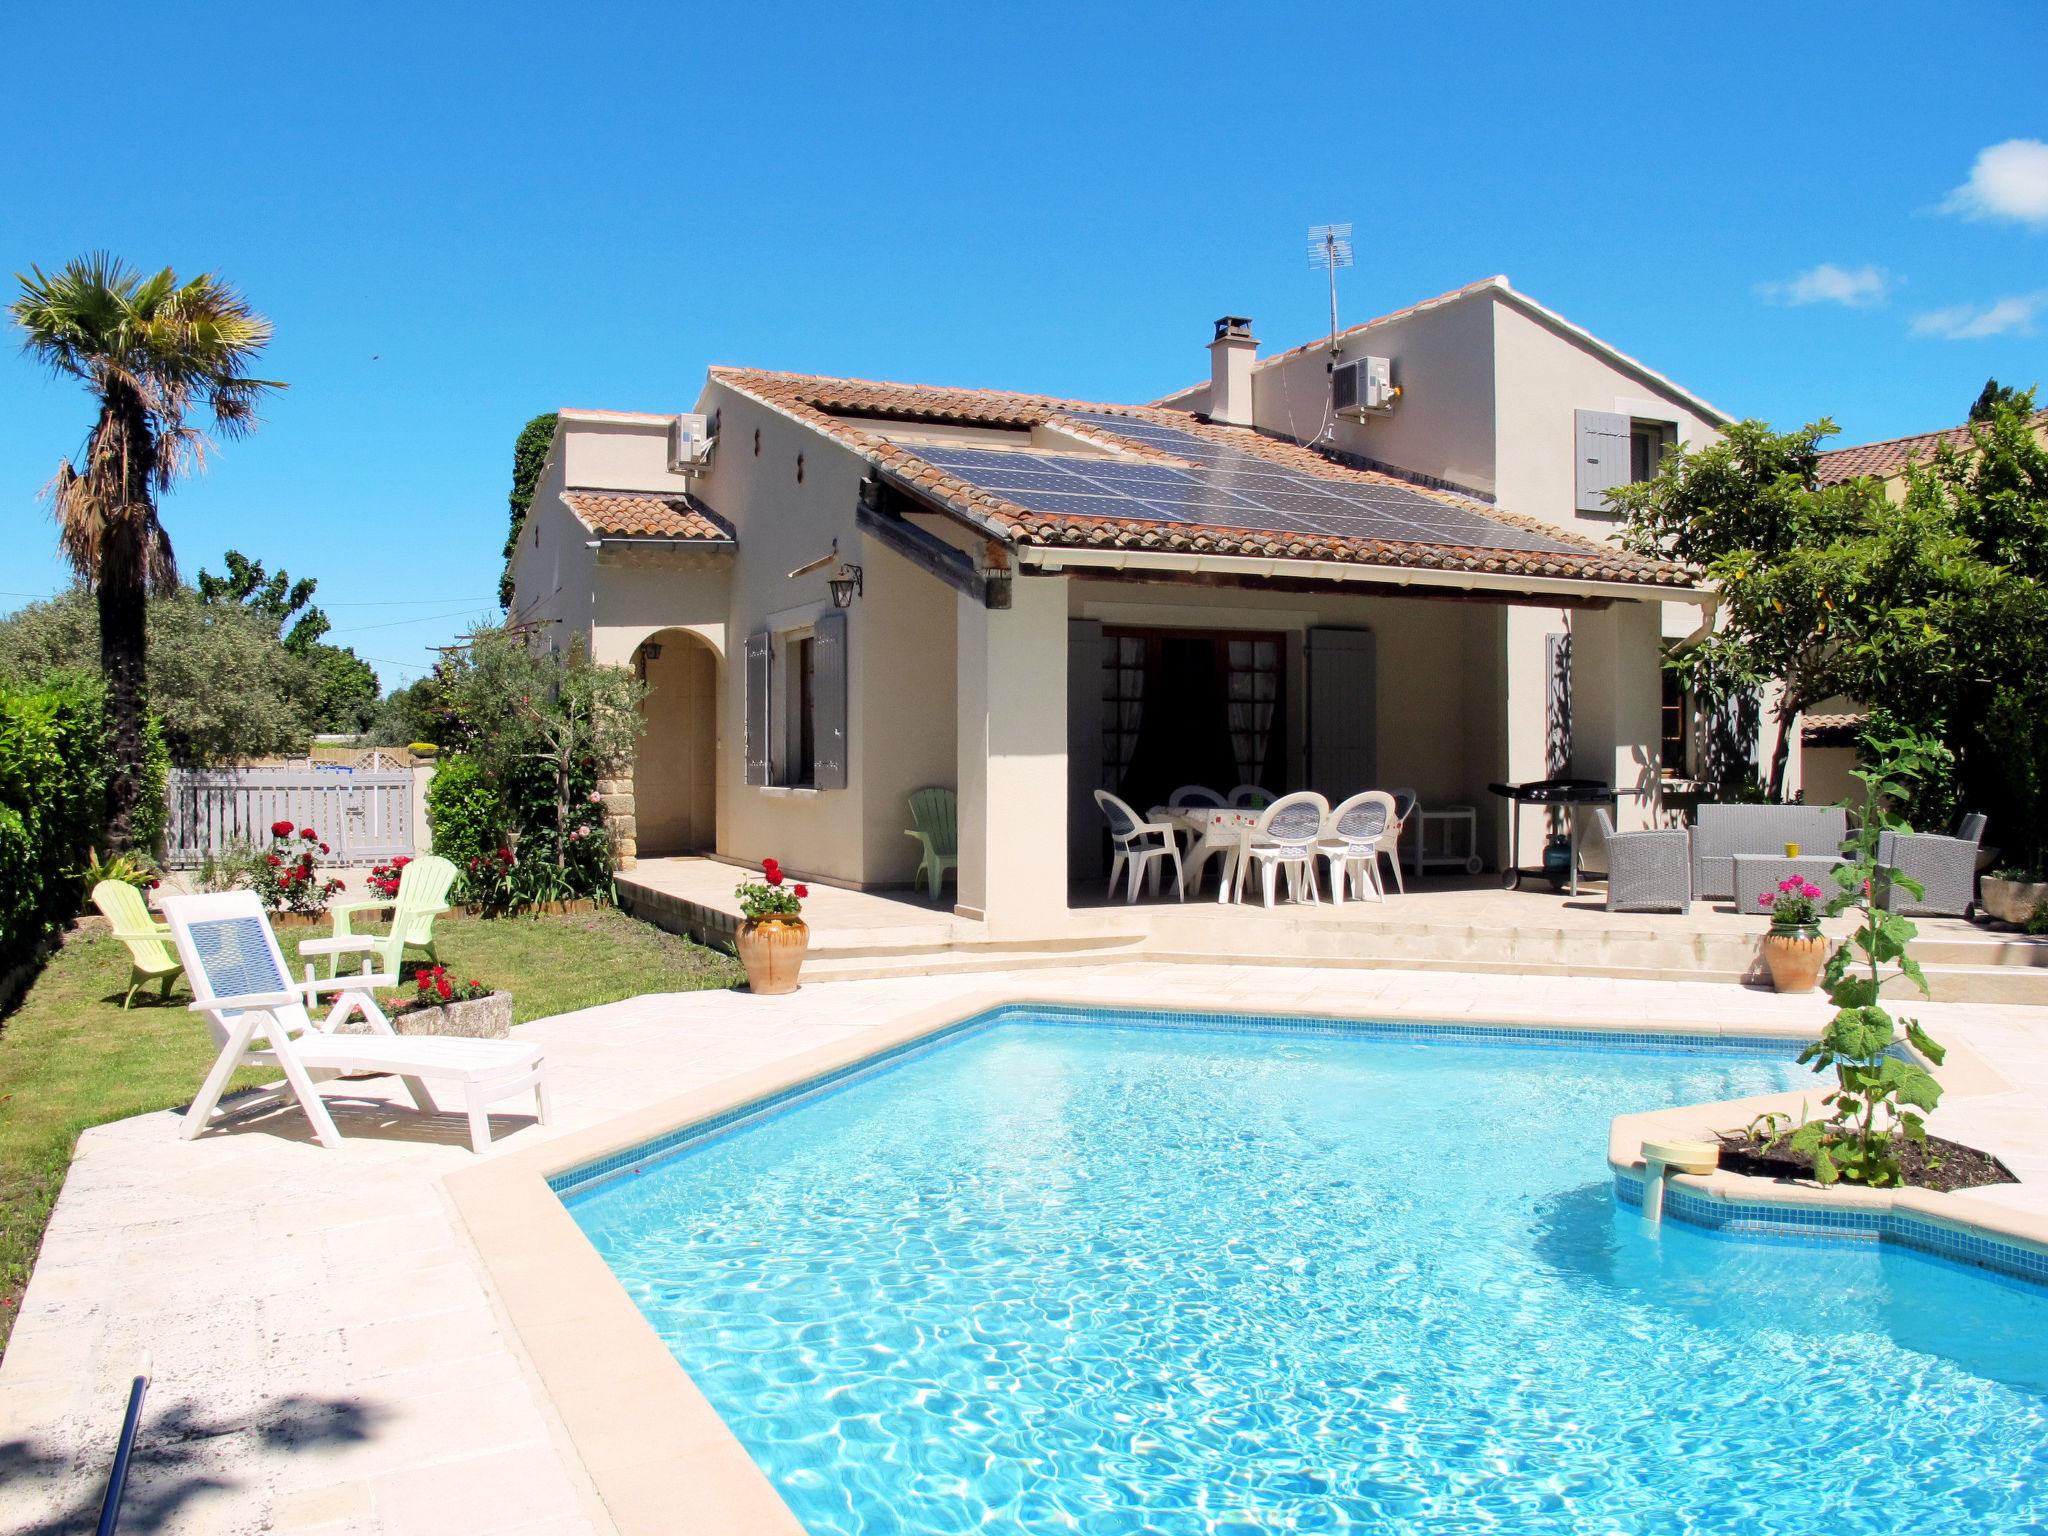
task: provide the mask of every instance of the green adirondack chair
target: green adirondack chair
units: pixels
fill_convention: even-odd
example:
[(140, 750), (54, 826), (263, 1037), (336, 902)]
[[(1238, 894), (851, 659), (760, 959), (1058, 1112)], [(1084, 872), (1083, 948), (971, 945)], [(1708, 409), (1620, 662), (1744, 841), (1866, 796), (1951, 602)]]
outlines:
[(914, 882), (927, 884), (931, 895), (935, 900), (940, 894), (943, 879), (947, 871), (957, 871), (957, 799), (954, 791), (940, 787), (926, 787), (913, 792), (908, 800), (915, 827), (906, 830), (906, 835), (921, 841), (924, 851)]
[(127, 947), (132, 967), (122, 1008), (128, 1009), (137, 990), (152, 981), (160, 983), (160, 997), (168, 997), (172, 983), (182, 974), (183, 966), (166, 942), (170, 928), (153, 917), (140, 890), (123, 880), (98, 881), (91, 893), (92, 904), (112, 923), (114, 937)]
[[(396, 898), (351, 901), (332, 905), (333, 931), (330, 937), (302, 942), (299, 946), (300, 957), (328, 955), (329, 977), (334, 978), (342, 955), (365, 955), (374, 959), (376, 974), (396, 977), (407, 950), (420, 951), (429, 962), (439, 963), (433, 936), (434, 918), (449, 909), (448, 896), (458, 871), (447, 859), (429, 855), (410, 860), (401, 871)], [(390, 910), (390, 928), (383, 934), (356, 933), (350, 924), (359, 913)]]

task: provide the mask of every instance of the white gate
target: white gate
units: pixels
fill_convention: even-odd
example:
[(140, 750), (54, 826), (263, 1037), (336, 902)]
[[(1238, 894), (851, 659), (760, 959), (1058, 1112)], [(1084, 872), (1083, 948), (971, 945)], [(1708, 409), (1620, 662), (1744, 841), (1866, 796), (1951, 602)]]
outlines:
[(166, 865), (189, 868), (238, 841), (269, 848), (273, 823), (291, 821), (295, 828), (311, 827), (332, 852), (320, 857), (323, 864), (369, 864), (414, 852), (413, 775), (409, 770), (364, 771), (338, 767), (171, 770), (167, 784)]

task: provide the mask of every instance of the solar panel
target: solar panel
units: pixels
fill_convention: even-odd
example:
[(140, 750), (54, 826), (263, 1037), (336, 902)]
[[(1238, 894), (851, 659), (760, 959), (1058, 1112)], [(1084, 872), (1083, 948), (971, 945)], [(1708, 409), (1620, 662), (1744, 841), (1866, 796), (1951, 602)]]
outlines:
[(1496, 521), (1480, 510), (1394, 482), (1356, 482), (1299, 472), (1262, 456), (1164, 424), (1094, 412), (1079, 412), (1072, 419), (1186, 460), (1190, 468), (1096, 455), (906, 445), (922, 459), (1029, 510), (1046, 514), (1199, 524), (1230, 528), (1414, 543), (1436, 543), (1527, 551), (1570, 549), (1559, 541)]

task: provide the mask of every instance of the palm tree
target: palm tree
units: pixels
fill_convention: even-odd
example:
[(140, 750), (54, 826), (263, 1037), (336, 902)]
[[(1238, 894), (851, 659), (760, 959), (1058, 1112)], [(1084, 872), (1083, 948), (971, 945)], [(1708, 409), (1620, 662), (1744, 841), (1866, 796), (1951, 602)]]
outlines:
[(151, 590), (175, 585), (177, 567), (155, 502), (182, 474), (202, 463), (209, 439), (187, 417), (204, 410), (221, 436), (238, 436), (253, 428), (262, 393), (282, 385), (252, 378), (246, 371), (272, 335), (272, 326), (236, 290), (209, 273), (181, 283), (168, 267), (148, 277), (106, 253), (94, 253), (47, 275), (33, 266), (9, 312), (26, 333), (23, 349), (54, 372), (83, 382), (98, 400), (98, 416), (78, 461), (65, 461), (48, 487), (65, 556), (96, 597), (113, 757), (108, 809), (107, 843), (118, 850), (130, 845), (144, 749), (146, 599)]

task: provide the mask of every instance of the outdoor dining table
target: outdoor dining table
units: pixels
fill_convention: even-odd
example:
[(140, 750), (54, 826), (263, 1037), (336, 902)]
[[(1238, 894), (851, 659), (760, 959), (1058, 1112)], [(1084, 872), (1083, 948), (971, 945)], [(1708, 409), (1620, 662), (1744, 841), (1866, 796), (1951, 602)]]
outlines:
[[(1152, 808), (1150, 818), (1180, 827), (1191, 835), (1191, 846), (1213, 831), (1219, 834), (1234, 830), (1236, 839), (1224, 845), (1224, 864), (1217, 899), (1220, 904), (1237, 900), (1237, 875), (1244, 864), (1260, 815), (1259, 811), (1244, 808), (1193, 806)], [(1183, 874), (1183, 899), (1200, 875), (1191, 866)]]

